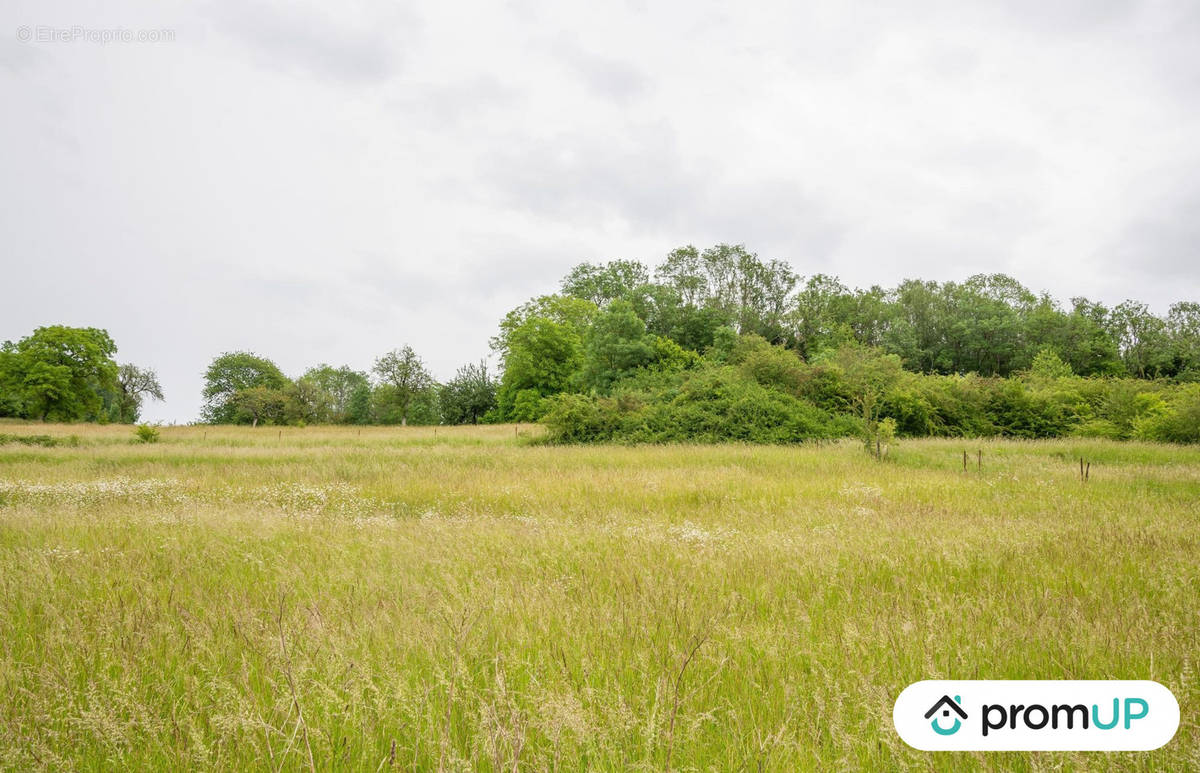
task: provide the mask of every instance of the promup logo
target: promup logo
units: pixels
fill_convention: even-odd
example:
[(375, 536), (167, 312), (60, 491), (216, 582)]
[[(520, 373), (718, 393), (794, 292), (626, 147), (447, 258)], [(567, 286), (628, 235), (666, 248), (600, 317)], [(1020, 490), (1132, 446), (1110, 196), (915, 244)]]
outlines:
[(902, 739), (912, 747), (929, 751), (952, 750), (1009, 751), (1070, 750), (1138, 751), (1155, 749), (1169, 742), (1179, 726), (1179, 706), (1173, 694), (1163, 685), (1150, 681), (921, 681), (907, 687), (897, 699), (893, 713), (894, 724)]
[(946, 728), (940, 727), (938, 718), (934, 718), (931, 724), (933, 730), (940, 735), (946, 736), (956, 734), (962, 725), (961, 721), (968, 718), (967, 714), (960, 706), (961, 702), (961, 696), (955, 695), (952, 701), (948, 695), (943, 695), (941, 699), (930, 708), (923, 716), (928, 719), (941, 710), (942, 717), (949, 717), (952, 709), (959, 717), (954, 719), (952, 727)]

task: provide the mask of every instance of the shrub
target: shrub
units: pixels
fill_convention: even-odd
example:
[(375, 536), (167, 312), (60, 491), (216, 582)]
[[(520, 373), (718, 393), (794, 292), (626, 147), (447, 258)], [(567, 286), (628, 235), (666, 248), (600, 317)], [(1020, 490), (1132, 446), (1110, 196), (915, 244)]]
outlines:
[(547, 436), (550, 441), (564, 443), (603, 442), (612, 439), (611, 417), (605, 417), (598, 399), (578, 394), (559, 394), (544, 401), (549, 407), (542, 420), (547, 429)]
[(1109, 439), (1114, 440), (1124, 440), (1129, 436), (1111, 421), (1101, 418), (1097, 418), (1083, 423), (1076, 427), (1073, 434), (1080, 437)]
[(1200, 384), (1188, 384), (1175, 395), (1166, 410), (1134, 421), (1134, 433), (1137, 438), (1178, 443), (1200, 443)]
[(134, 431), (137, 441), (144, 443), (157, 443), (160, 439), (160, 433), (157, 427), (149, 424), (141, 424), (136, 426)]
[[(7, 443), (17, 443), (29, 446), (54, 447), (62, 444), (62, 441), (54, 437), (47, 435), (24, 435), (0, 434), (0, 445)], [(74, 445), (78, 445), (76, 436), (71, 436), (75, 441)]]
[(1036, 438), (1057, 437), (1066, 434), (1072, 422), (1069, 413), (1058, 403), (1039, 393), (1028, 391), (1019, 381), (1007, 381), (993, 394), (988, 406), (988, 411), (993, 423), (1003, 434), (1015, 437)]
[(608, 399), (578, 395), (560, 395), (550, 401), (551, 406), (544, 419), (550, 440), (556, 442), (620, 441), (625, 442), (708, 442), (793, 443), (809, 439), (835, 437), (854, 433), (859, 426), (846, 416), (836, 419), (817, 407), (782, 392), (766, 388), (729, 366), (712, 366), (693, 372), (679, 384), (653, 394), (648, 401), (642, 394), (627, 392)]
[(513, 405), (511, 419), (517, 422), (534, 422), (542, 418), (546, 412), (546, 402), (536, 389), (522, 389), (516, 393)]

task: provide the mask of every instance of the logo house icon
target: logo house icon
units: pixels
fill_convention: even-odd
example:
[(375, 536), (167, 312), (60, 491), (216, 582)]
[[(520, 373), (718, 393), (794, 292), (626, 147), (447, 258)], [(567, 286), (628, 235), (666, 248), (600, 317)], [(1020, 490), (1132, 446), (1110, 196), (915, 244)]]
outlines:
[(943, 728), (939, 723), (939, 718), (933, 718), (931, 725), (933, 730), (940, 735), (946, 736), (955, 734), (961, 728), (961, 720), (967, 719), (967, 714), (961, 707), (961, 696), (955, 695), (953, 700), (947, 695), (943, 695), (925, 714), (925, 719), (929, 719), (940, 711), (942, 717), (949, 717), (952, 710), (958, 715), (949, 728)]

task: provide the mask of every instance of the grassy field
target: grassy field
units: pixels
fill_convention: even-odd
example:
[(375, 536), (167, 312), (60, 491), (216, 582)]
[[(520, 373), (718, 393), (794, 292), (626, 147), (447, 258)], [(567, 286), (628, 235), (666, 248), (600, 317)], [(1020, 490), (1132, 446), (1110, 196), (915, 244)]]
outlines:
[[(131, 428), (0, 424), (0, 434), (76, 436), (64, 446), (0, 444), (0, 767), (8, 769), (481, 769), (485, 770), (1200, 769), (1200, 448), (1080, 441), (1025, 442), (904, 441), (880, 464), (853, 444), (800, 447), (547, 447), (529, 443), (532, 427), (382, 429), (166, 428), (158, 445), (133, 444)], [(1142, 754), (928, 754), (908, 748), (892, 730), (891, 706), (903, 686), (924, 678), (1155, 679), (1173, 690), (1183, 710), (1180, 731), (1166, 748)], [(1091, 460), (1090, 482), (1079, 481), (1079, 456)]]

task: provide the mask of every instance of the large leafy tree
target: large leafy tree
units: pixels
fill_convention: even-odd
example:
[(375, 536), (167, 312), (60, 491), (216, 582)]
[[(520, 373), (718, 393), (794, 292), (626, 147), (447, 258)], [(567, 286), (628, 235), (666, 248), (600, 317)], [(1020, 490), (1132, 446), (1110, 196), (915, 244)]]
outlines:
[(646, 266), (640, 262), (628, 260), (615, 260), (604, 264), (583, 263), (574, 267), (563, 280), (561, 285), (563, 294), (586, 300), (601, 308), (618, 299), (633, 300), (649, 283), (649, 272)]
[[(580, 333), (573, 324), (534, 315), (510, 332), (508, 339), (505, 367), (498, 395), (499, 410), (504, 419), (513, 418), (519, 395), (524, 392), (526, 402), (571, 390), (576, 386), (583, 363), (583, 341)], [(521, 418), (527, 418), (533, 414), (526, 412)]]
[(117, 389), (118, 368), (113, 358), (117, 348), (106, 331), (98, 328), (76, 328), (56, 325), (36, 329), (34, 333), (14, 344), (6, 342), (0, 362), (0, 384), (7, 395), (0, 403), (18, 415), (45, 420), (70, 421), (101, 419), (104, 404), (103, 393)]
[(1111, 332), (1118, 344), (1122, 358), (1130, 374), (1140, 378), (1154, 377), (1162, 374), (1170, 365), (1170, 345), (1165, 322), (1151, 313), (1145, 304), (1128, 299), (1114, 308), (1109, 318)]
[(442, 418), (447, 424), (476, 424), (496, 406), (497, 383), (488, 373), (486, 361), (481, 361), (477, 364), (467, 364), (457, 370), (455, 377), (440, 387), (439, 396)]
[(325, 424), (333, 422), (333, 397), (317, 381), (305, 375), (301, 377), (284, 389), (284, 416), (287, 423), (300, 425), (315, 424)]
[(235, 399), (241, 391), (253, 389), (263, 389), (278, 392), (270, 401), (274, 402), (277, 397), (281, 404), (286, 398), (284, 392), (291, 382), (272, 360), (247, 352), (230, 352), (221, 355), (214, 359), (205, 372), (205, 386), (202, 394), (205, 402), (201, 412), (205, 420), (212, 423), (252, 422), (256, 419), (267, 416), (269, 412), (257, 409), (269, 401), (260, 391), (240, 402)]
[(19, 365), (20, 360), (15, 350), (15, 345), (9, 340), (0, 345), (0, 417), (24, 417), (24, 405), (22, 381), (24, 375), (20, 372)]
[(419, 396), (433, 386), (433, 380), (420, 358), (410, 346), (406, 345), (390, 352), (377, 359), (373, 370), (379, 378), (382, 385), (389, 387), (390, 402), (398, 413), (401, 425), (407, 425), (414, 402)]
[(1172, 368), (1178, 377), (1200, 382), (1200, 303), (1192, 302), (1179, 302), (1170, 307), (1166, 322)]
[(855, 300), (850, 290), (834, 277), (817, 273), (809, 278), (793, 300), (788, 318), (791, 336), (798, 351), (807, 359), (826, 349), (835, 348), (852, 337), (852, 326)]
[(335, 368), (325, 363), (307, 370), (300, 380), (311, 384), (315, 389), (314, 398), (322, 403), (322, 409), (316, 412), (325, 412), (324, 421), (331, 421), (337, 423), (355, 423), (355, 395), (365, 388), (369, 395), (369, 380), (366, 374), (345, 366)]
[(509, 353), (511, 341), (516, 331), (534, 318), (541, 318), (568, 327), (582, 340), (598, 310), (596, 304), (589, 300), (565, 295), (546, 295), (530, 300), (508, 313), (501, 322), (498, 333), (490, 341), (491, 347), (500, 357), (502, 361), (506, 361)]

